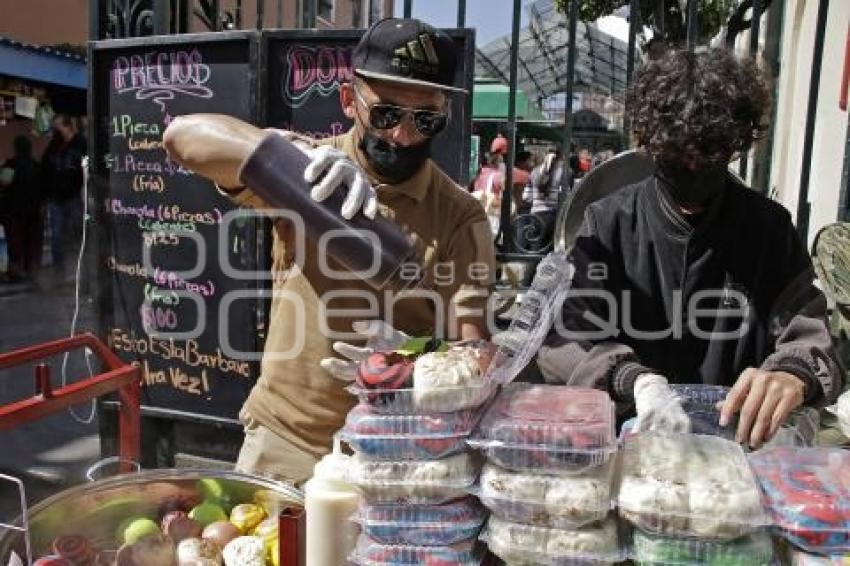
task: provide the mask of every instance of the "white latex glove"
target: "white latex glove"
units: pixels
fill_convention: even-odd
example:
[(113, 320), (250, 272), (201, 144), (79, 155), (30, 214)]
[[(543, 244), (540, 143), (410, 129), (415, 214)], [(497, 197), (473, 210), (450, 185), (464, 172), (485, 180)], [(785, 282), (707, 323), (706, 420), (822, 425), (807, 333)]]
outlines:
[(304, 172), (304, 180), (313, 186), (311, 190), (311, 197), (319, 203), (331, 196), (340, 185), (347, 185), (348, 192), (341, 209), (341, 216), (350, 220), (360, 209), (369, 219), (374, 219), (378, 209), (377, 196), (366, 175), (345, 153), (330, 146), (325, 145), (314, 147), (291, 132), (272, 128), (265, 130), (281, 136), (292, 142), (307, 155), (310, 161)]
[(826, 408), (828, 411), (837, 417), (839, 428), (844, 436), (850, 438), (850, 390), (841, 395), (838, 399), (835, 405)]
[(335, 342), (332, 347), (338, 353), (346, 359), (326, 358), (320, 361), (320, 365), (334, 377), (342, 381), (350, 382), (355, 380), (359, 364), (375, 352), (392, 351), (400, 348), (410, 338), (406, 334), (393, 328), (388, 324), (379, 320), (371, 320), (369, 321), (357, 321), (352, 324), (353, 330), (366, 338), (366, 345), (362, 347), (357, 347), (342, 341)]
[(633, 431), (637, 432), (650, 430), (678, 432), (690, 432), (690, 419), (684, 411), (677, 397), (670, 388), (666, 378), (660, 375), (647, 373), (639, 376), (635, 382), (634, 393), (637, 415)]
[(377, 211), (377, 197), (364, 172), (343, 152), (329, 146), (321, 146), (304, 150), (311, 160), (304, 173), (305, 180), (312, 185), (311, 196), (314, 200), (320, 202), (330, 197), (340, 185), (348, 186), (348, 192), (341, 209), (342, 216), (347, 219), (351, 219), (361, 208), (365, 216), (373, 220)]

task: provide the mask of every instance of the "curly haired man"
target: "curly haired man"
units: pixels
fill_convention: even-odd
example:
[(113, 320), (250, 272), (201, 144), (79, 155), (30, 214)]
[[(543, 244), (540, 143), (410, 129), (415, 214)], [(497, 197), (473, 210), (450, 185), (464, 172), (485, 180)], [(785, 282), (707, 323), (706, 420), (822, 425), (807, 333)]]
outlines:
[(733, 386), (720, 407), (719, 425), (728, 425), (737, 414), (736, 440), (758, 447), (772, 437), (797, 407), (827, 403), (841, 390), (840, 375), (825, 318), (825, 299), (813, 284), (813, 266), (785, 208), (750, 190), (728, 172), (729, 162), (748, 150), (764, 129), (763, 115), (769, 100), (765, 83), (753, 64), (738, 61), (728, 51), (712, 50), (696, 54), (672, 51), (650, 62), (637, 75), (628, 96), (634, 133), (639, 146), (655, 161), (655, 174), (589, 206), (574, 251), (576, 271), (572, 294), (535, 361), (547, 381), (588, 384), (605, 388), (625, 407), (635, 404), (638, 429), (686, 429), (690, 423), (669, 383)]

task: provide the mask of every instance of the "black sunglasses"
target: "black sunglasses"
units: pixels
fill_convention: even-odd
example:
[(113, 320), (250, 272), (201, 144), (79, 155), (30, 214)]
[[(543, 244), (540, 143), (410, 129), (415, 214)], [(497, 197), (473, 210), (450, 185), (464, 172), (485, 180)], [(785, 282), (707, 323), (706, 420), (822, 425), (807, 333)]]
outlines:
[(448, 113), (432, 110), (408, 108), (390, 104), (380, 103), (368, 104), (361, 94), (358, 88), (354, 84), (354, 90), (359, 100), (369, 110), (369, 122), (372, 127), (382, 130), (396, 128), (402, 121), (406, 114), (410, 114), (417, 131), (426, 138), (434, 136), (444, 129), (448, 120)]

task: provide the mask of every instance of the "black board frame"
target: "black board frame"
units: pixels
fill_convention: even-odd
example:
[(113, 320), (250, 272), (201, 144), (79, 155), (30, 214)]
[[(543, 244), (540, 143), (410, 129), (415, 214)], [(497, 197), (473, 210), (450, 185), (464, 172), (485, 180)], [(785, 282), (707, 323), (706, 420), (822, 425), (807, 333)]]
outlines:
[[(218, 44), (247, 43), (248, 51), (249, 119), (254, 123), (259, 123), (258, 88), (259, 34), (255, 31), (230, 31), (93, 41), (88, 44), (89, 93), (87, 110), (89, 118), (87, 135), (91, 193), (89, 201), (94, 203), (92, 233), (95, 237), (92, 245), (97, 264), (96, 271), (98, 276), (94, 286), (97, 315), (98, 335), (105, 339), (114, 305), (112, 273), (106, 268), (106, 261), (111, 249), (111, 234), (110, 221), (103, 207), (103, 203), (108, 194), (108, 172), (99, 157), (103, 155), (102, 149), (108, 146), (108, 140), (101, 140), (99, 117), (105, 102), (100, 100), (102, 81), (109, 79), (97, 76), (101, 59), (116, 51), (138, 48), (151, 49), (166, 47)], [(167, 415), (170, 420), (206, 424), (241, 431), (242, 425), (237, 419), (226, 418), (218, 415), (184, 411), (142, 403), (141, 414), (146, 417), (161, 418)], [(268, 268), (258, 236), (266, 230), (263, 225), (266, 221), (252, 219), (257, 269)], [(257, 299), (254, 306), (255, 320), (267, 320), (268, 305), (266, 300)], [(259, 331), (253, 335), (253, 351), (262, 352), (262, 341)], [(117, 406), (114, 401), (104, 400), (100, 405), (111, 413)], [(259, 373), (259, 362), (251, 361), (251, 376), (255, 381)], [(257, 291), (265, 288), (265, 282), (257, 281)], [(105, 422), (102, 431), (111, 427)]]

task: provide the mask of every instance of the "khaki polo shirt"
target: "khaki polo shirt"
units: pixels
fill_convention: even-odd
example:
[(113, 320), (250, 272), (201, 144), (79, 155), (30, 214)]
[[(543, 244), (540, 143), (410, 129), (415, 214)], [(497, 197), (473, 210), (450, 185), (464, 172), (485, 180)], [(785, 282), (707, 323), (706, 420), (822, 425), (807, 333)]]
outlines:
[[(450, 317), (486, 328), (484, 311), (494, 275), (494, 250), (488, 221), (480, 204), (429, 160), (411, 179), (395, 185), (381, 184), (369, 170), (358, 149), (353, 132), (316, 143), (330, 143), (358, 162), (370, 176), (378, 196), (380, 213), (398, 223), (414, 243), (418, 257), (424, 258), (422, 274), (431, 290), (405, 296), (392, 289), (375, 290), (362, 280), (341, 280), (323, 275), (315, 245), (304, 238), (304, 257), (297, 258), (297, 235), (290, 221), (275, 219), (272, 268), (274, 296), (272, 300), (268, 333), (259, 379), (244, 406), (253, 418), (306, 453), (319, 457), (330, 450), (332, 434), (343, 426), (346, 414), (357, 401), (341, 384), (318, 365), (321, 359), (337, 355), (331, 348), (335, 340), (357, 341), (350, 327), (353, 321), (379, 318), (412, 335), (446, 334)], [(262, 209), (270, 208), (247, 188), (231, 196), (237, 204)], [(345, 271), (330, 258), (326, 258), (329, 267)]]

